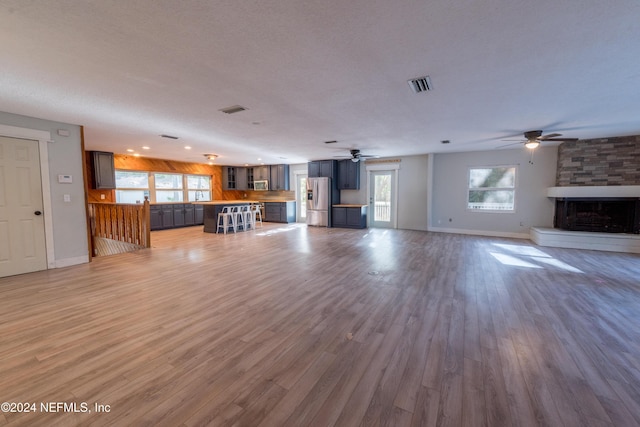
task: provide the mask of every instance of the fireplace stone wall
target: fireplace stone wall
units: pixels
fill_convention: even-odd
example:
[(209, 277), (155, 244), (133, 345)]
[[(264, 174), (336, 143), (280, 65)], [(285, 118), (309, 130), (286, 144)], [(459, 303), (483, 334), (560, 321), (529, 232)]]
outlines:
[(571, 186), (597, 186), (640, 185), (640, 135), (633, 136), (614, 137), (602, 139), (579, 140), (574, 142), (565, 142), (558, 147), (558, 159), (556, 177), (556, 185), (560, 187)]

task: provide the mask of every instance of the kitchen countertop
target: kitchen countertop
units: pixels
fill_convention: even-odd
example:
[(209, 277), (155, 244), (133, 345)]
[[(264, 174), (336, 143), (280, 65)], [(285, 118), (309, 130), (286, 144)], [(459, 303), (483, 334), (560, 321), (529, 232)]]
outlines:
[(216, 205), (237, 204), (246, 204), (259, 203), (259, 201), (253, 200), (239, 199), (241, 200), (220, 200), (212, 201), (194, 202), (192, 203), (196, 203), (206, 205)]
[(295, 202), (295, 200), (287, 199), (261, 199), (260, 202), (267, 203), (271, 202), (278, 203), (284, 203)]
[(334, 204), (336, 205), (332, 205), (332, 207), (340, 207), (355, 208), (359, 208), (366, 207), (369, 205), (363, 204)]

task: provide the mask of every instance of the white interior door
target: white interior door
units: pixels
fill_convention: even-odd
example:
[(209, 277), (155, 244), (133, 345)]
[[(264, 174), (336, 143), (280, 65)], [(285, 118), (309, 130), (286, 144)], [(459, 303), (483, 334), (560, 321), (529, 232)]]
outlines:
[(369, 182), (370, 186), (369, 193), (369, 209), (368, 213), (369, 221), (369, 226), (373, 227), (390, 228), (395, 228), (395, 176), (396, 174), (394, 170), (381, 170), (379, 171), (370, 171)]
[(47, 265), (43, 204), (38, 141), (4, 137), (0, 137), (0, 277), (8, 276), (46, 269)]

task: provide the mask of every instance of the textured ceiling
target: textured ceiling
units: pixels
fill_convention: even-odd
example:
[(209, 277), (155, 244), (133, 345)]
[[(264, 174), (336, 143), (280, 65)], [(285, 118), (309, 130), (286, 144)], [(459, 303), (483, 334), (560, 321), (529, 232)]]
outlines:
[[(463, 1), (327, 0), (229, 1), (193, 0), (86, 0), (0, 0), (0, 110), (85, 126), (86, 148), (124, 153), (128, 147), (148, 156), (188, 161), (204, 161), (203, 153), (219, 154), (218, 164), (294, 163), (346, 154), (349, 148), (360, 148), (364, 154), (391, 156), (450, 151), (499, 149), (526, 130), (537, 129), (582, 138), (640, 134), (640, 4), (635, 0), (622, 0), (604, 3), (590, 0), (471, 0)], [(415, 95), (406, 80), (429, 74), (435, 89)], [(240, 104), (248, 110), (229, 116), (218, 110)], [(180, 136), (178, 141), (159, 138), (160, 133)], [(338, 144), (324, 145), (324, 140), (337, 140)]]

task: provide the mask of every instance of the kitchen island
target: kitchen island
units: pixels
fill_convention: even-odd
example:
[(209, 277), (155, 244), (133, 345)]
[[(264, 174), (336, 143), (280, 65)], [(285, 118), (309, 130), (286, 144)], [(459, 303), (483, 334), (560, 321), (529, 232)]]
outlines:
[(262, 219), (266, 222), (273, 222), (288, 223), (296, 221), (296, 200), (274, 199), (251, 200), (243, 199), (238, 200), (226, 200), (202, 202), (197, 203), (204, 205), (204, 232), (216, 233), (218, 215), (225, 206), (231, 206), (253, 204), (257, 204), (264, 205), (264, 209), (262, 212)]
[(225, 206), (234, 206), (256, 204), (261, 202), (254, 200), (239, 199), (241, 200), (226, 200), (202, 202), (197, 203), (204, 205), (204, 225), (203, 232), (216, 233), (217, 229), (217, 223), (218, 215)]

